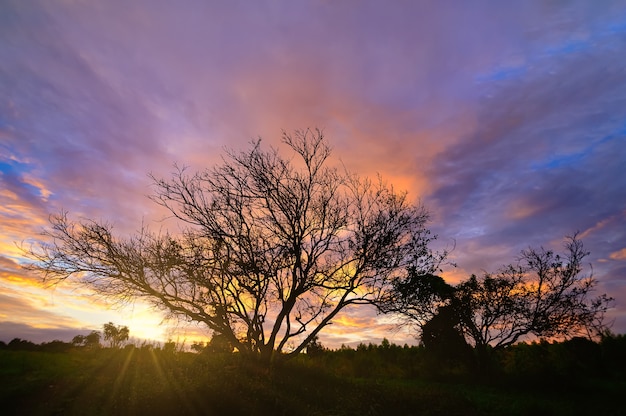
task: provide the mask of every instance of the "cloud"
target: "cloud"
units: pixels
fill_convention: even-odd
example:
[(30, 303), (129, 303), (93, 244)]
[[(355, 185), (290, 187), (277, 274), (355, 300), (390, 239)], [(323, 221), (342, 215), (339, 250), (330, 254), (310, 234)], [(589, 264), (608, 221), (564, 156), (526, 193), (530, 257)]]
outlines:
[(22, 323), (7, 321), (0, 321), (0, 341), (7, 343), (13, 339), (18, 338), (39, 344), (45, 342), (49, 342), (53, 340), (58, 340), (68, 342), (72, 340), (75, 335), (86, 335), (92, 330), (74, 326), (47, 328), (37, 327)]
[[(577, 50), (559, 55), (547, 54), (526, 71), (506, 80), (491, 80), (484, 85), (489, 94), (479, 102), (476, 126), (454, 145), (441, 152), (430, 166), (429, 176), (435, 180), (434, 190), (428, 199), (447, 221), (446, 230), (457, 230), (457, 237), (506, 242), (514, 250), (520, 246), (514, 240), (522, 238), (527, 245), (545, 242), (573, 232), (577, 229), (586, 229), (622, 211), (626, 196), (620, 171), (625, 155), (621, 141), (626, 133), (623, 122), (615, 113), (626, 101), (626, 89), (621, 87), (626, 79), (626, 73), (620, 70), (613, 48), (623, 49), (625, 45), (620, 37), (601, 33)], [(590, 47), (601, 39), (608, 44), (604, 47)]]
[(0, 310), (5, 311), (0, 314), (0, 321), (8, 321), (19, 320), (19, 322), (26, 324), (35, 328), (61, 328), (80, 327), (81, 323), (77, 320), (73, 318), (46, 311), (40, 308), (35, 306), (34, 302), (27, 301), (22, 297), (14, 296), (10, 296), (4, 293), (0, 293)]
[(609, 256), (610, 259), (615, 260), (626, 260), (626, 248), (623, 248), (618, 251), (612, 252)]
[[(0, 251), (14, 263), (21, 260), (13, 242), (36, 239), (49, 214), (68, 208), (73, 218), (84, 217), (114, 221), (120, 234), (136, 231), (143, 218), (150, 224), (164, 214), (144, 197), (151, 192), (148, 172), (167, 177), (174, 161), (199, 169), (218, 163), (224, 145), (238, 150), (259, 135), (269, 144), (277, 144), (282, 129), (322, 127), (344, 165), (355, 172), (370, 176), (378, 173), (432, 209), (432, 226), (444, 244), (455, 240), (458, 270), (445, 272), (453, 280), (512, 261), (520, 249), (544, 244), (560, 248), (561, 237), (580, 229), (594, 260), (608, 260), (595, 269), (600, 280), (620, 281), (626, 278), (621, 269), (608, 267), (620, 262), (624, 239), (626, 188), (623, 177), (626, 94), (623, 59), (626, 13), (622, 2), (473, 2), (471, 6), (432, 1), (367, 2), (232, 2), (221, 4), (191, 1), (182, 6), (168, 2), (33, 2), (7, 1), (0, 6), (0, 142)], [(13, 264), (2, 262), (3, 272), (31, 281)]]

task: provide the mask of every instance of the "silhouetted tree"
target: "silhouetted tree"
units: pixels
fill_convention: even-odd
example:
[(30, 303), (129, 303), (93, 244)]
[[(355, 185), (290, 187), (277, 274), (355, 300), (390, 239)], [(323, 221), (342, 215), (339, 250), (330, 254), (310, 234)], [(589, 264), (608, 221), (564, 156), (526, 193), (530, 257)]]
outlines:
[(145, 229), (127, 240), (113, 237), (110, 224), (93, 221), (70, 222), (65, 213), (52, 218), (52, 227), (44, 233), (52, 240), (29, 251), (36, 261), (33, 268), (43, 272), (45, 280), (60, 281), (72, 276), (100, 293), (119, 300), (141, 297), (173, 314), (202, 323), (223, 336), (242, 353), (260, 353), (269, 360), (289, 343), (295, 346), (289, 354), (296, 355), (347, 306), (374, 303), (390, 290), (394, 280), (404, 274), (411, 265), (421, 274), (432, 273), (441, 257), (433, 254), (428, 248), (431, 237), (425, 226), (429, 216), (423, 207), (410, 204), (404, 193), (398, 193), (381, 180), (371, 181), (329, 166), (330, 149), (320, 131), (305, 130), (283, 135), (283, 141), (293, 154), (283, 158), (276, 149), (262, 150), (260, 140), (253, 143), (251, 149), (240, 153), (228, 151), (222, 165), (191, 175), (182, 167), (168, 180), (154, 178), (156, 191), (151, 200), (168, 209), (174, 217), (189, 226), (182, 235), (155, 234)]
[(21, 339), (22, 338), (14, 338), (8, 343), (7, 348), (8, 349), (15, 350), (34, 351), (38, 349), (38, 345), (30, 341)]
[(438, 361), (453, 365), (458, 364), (468, 365), (471, 364), (473, 357), (472, 349), (465, 339), (463, 335), (460, 319), (458, 314), (453, 305), (446, 305), (439, 308), (437, 313), (428, 321), (423, 326), (421, 340), (429, 356), (434, 358)]
[(525, 336), (562, 338), (582, 335), (597, 338), (606, 328), (604, 316), (613, 299), (604, 294), (591, 298), (596, 282), (591, 273), (583, 273), (583, 261), (589, 254), (584, 248), (581, 240), (575, 235), (567, 238), (564, 245), (566, 252), (562, 255), (543, 248), (523, 250), (517, 264), (504, 267), (496, 274), (485, 273), (480, 279), (474, 276), (456, 287), (455, 298), (465, 333), (478, 348), (488, 345), (498, 348), (513, 344)]
[(104, 339), (108, 341), (111, 348), (120, 348), (123, 344), (123, 343), (129, 339), (129, 330), (127, 326), (117, 326), (111, 322), (104, 324), (103, 329)]
[(626, 380), (626, 354), (624, 353), (626, 350), (626, 334), (617, 335), (613, 334), (609, 331), (606, 331), (602, 337), (601, 343), (603, 360), (606, 364), (606, 368), (607, 372)]
[(74, 336), (71, 342), (71, 345), (81, 347), (79, 346), (84, 346), (85, 342), (85, 336), (81, 335), (78, 335)]
[(423, 274), (421, 268), (409, 267), (406, 274), (393, 281), (393, 289), (385, 294), (376, 305), (382, 313), (395, 313), (406, 318), (408, 324), (417, 326), (420, 335), (424, 325), (438, 314), (440, 308), (449, 304), (455, 292), (455, 288), (447, 283), (439, 276), (429, 273)]
[(230, 341), (228, 337), (218, 333), (213, 333), (212, 337), (208, 344), (207, 343), (206, 350), (208, 351), (220, 353), (232, 353), (234, 349), (233, 345)]
[(320, 342), (318, 337), (317, 336), (312, 339), (309, 342), (306, 347), (306, 351), (307, 355), (312, 356), (318, 356), (325, 351), (325, 349), (321, 342)]
[(40, 344), (40, 350), (47, 352), (65, 352), (71, 349), (73, 345), (69, 343), (59, 340), (53, 340), (53, 341)]
[[(480, 355), (484, 355), (489, 347), (497, 349), (510, 345), (525, 337), (570, 337), (579, 335), (598, 336), (606, 330), (604, 315), (613, 300), (605, 295), (591, 298), (596, 282), (591, 273), (583, 274), (583, 261), (589, 253), (584, 250), (582, 241), (575, 236), (565, 238), (566, 253), (562, 255), (543, 248), (523, 250), (516, 264), (505, 266), (495, 274), (486, 273), (479, 277), (473, 275), (453, 288), (437, 276), (409, 273), (406, 280), (395, 286), (395, 297), (389, 298), (396, 303), (386, 309), (405, 314), (422, 326), (425, 344), (432, 341), (427, 338), (443, 336), (445, 330), (451, 339), (455, 327), (476, 347)], [(424, 333), (427, 322), (429, 327), (428, 333)]]
[(101, 335), (99, 331), (93, 330), (88, 335), (84, 337), (84, 346), (90, 348), (98, 348), (100, 347), (100, 343)]
[(176, 344), (174, 341), (170, 340), (169, 340), (163, 344), (162, 351), (167, 354), (174, 354), (176, 351)]
[(204, 342), (198, 342), (194, 341), (191, 345), (191, 350), (197, 353), (199, 353), (205, 350), (206, 346)]

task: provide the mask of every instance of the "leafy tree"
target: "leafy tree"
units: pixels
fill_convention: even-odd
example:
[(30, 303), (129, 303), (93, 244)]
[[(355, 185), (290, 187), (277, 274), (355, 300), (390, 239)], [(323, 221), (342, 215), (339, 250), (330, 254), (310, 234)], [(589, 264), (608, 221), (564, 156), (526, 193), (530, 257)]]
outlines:
[(191, 175), (186, 168), (177, 168), (170, 179), (153, 178), (156, 190), (151, 199), (167, 209), (186, 226), (180, 235), (151, 232), (144, 227), (138, 234), (126, 239), (114, 237), (111, 224), (88, 220), (71, 222), (65, 213), (52, 218), (52, 226), (45, 233), (52, 241), (30, 249), (30, 254), (36, 261), (33, 268), (43, 272), (45, 280), (58, 281), (73, 277), (102, 294), (117, 300), (146, 299), (173, 315), (199, 322), (223, 336), (241, 353), (259, 353), (269, 360), (292, 344), (291, 354), (297, 354), (345, 308), (351, 305), (374, 304), (390, 290), (395, 279), (401, 277), (410, 265), (422, 274), (434, 272), (443, 256), (429, 251), (428, 244), (433, 239), (426, 227), (428, 214), (424, 207), (409, 203), (405, 193), (398, 193), (380, 179), (372, 182), (332, 166), (329, 161), (331, 151), (320, 130), (283, 134), (283, 142), (292, 152), (286, 158), (275, 149), (263, 150), (260, 141), (253, 142), (249, 150), (241, 152), (228, 151), (220, 165)]
[(127, 326), (117, 326), (111, 322), (105, 323), (103, 327), (104, 339), (108, 341), (111, 348), (120, 348), (123, 344), (123, 343), (129, 339), (129, 330)]
[(53, 341), (42, 343), (40, 344), (39, 349), (46, 352), (64, 352), (69, 351), (72, 347), (72, 343), (68, 343), (60, 340), (53, 340)]
[(438, 313), (433, 316), (430, 320), (423, 325), (421, 341), (426, 350), (429, 355), (437, 360), (438, 364), (445, 363), (452, 365), (461, 364), (470, 364), (472, 360), (472, 349), (465, 339), (460, 326), (460, 322), (458, 314), (452, 305), (440, 306)]
[(207, 351), (221, 353), (233, 353), (234, 347), (232, 343), (227, 336), (214, 332), (210, 341), (206, 347)]
[(206, 346), (204, 342), (198, 342), (194, 341), (191, 345), (191, 350), (197, 353), (200, 353), (205, 350)]
[(88, 335), (84, 337), (84, 345), (89, 348), (99, 348), (100, 346), (101, 335), (99, 331), (93, 330)]
[(71, 342), (72, 345), (75, 346), (83, 346), (85, 342), (85, 336), (81, 335), (77, 335), (75, 336), (74, 336)]
[(8, 343), (7, 348), (7, 349), (16, 350), (33, 351), (37, 350), (38, 346), (34, 343), (30, 341), (21, 339), (22, 338), (14, 338)]
[(379, 301), (377, 305), (380, 311), (384, 313), (394, 313), (406, 319), (406, 323), (417, 326), (417, 330), (421, 333), (424, 325), (438, 314), (441, 307), (448, 305), (453, 296), (455, 288), (447, 283), (439, 276), (429, 273), (423, 274), (420, 268), (409, 267), (405, 276), (394, 280), (392, 290), (388, 291)]
[(467, 280), (454, 287), (431, 275), (420, 276), (416, 273), (408, 273), (407, 279), (396, 284), (394, 302), (387, 309), (405, 313), (422, 328), (425, 343), (439, 334), (431, 330), (438, 327), (440, 336), (445, 330), (450, 338), (454, 338), (453, 327), (460, 331), (481, 352), (485, 352), (489, 346), (498, 349), (512, 344), (525, 337), (545, 337), (566, 338), (583, 334), (590, 337), (599, 336), (607, 329), (602, 318), (613, 300), (604, 294), (591, 298), (596, 282), (591, 273), (583, 274), (583, 260), (590, 253), (584, 250), (582, 241), (575, 235), (565, 239), (565, 254), (557, 254), (551, 250), (530, 248), (522, 251), (517, 263), (502, 268), (496, 273), (486, 273), (479, 277), (473, 275)]
[(169, 340), (163, 344), (162, 351), (167, 354), (174, 354), (176, 351), (176, 342), (173, 341), (173, 340)]
[(319, 340), (317, 336), (312, 339), (309, 342), (306, 347), (306, 351), (307, 355), (312, 356), (318, 356), (324, 352), (325, 348)]

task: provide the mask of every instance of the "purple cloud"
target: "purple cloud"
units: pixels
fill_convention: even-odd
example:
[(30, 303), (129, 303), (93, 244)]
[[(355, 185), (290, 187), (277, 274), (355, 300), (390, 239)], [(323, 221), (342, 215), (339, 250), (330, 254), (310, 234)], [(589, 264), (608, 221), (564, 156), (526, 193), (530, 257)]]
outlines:
[[(612, 254), (626, 248), (626, 185), (622, 170), (625, 163), (626, 109), (626, 6), (623, 1), (589, 2), (477, 2), (453, 4), (435, 1), (365, 2), (231, 2), (220, 4), (199, 1), (68, 3), (5, 1), (0, 6), (0, 228), (0, 245), (5, 251), (17, 240), (34, 238), (49, 214), (66, 208), (76, 215), (113, 220), (121, 233), (136, 230), (142, 219), (158, 219), (162, 214), (145, 197), (151, 190), (147, 172), (167, 176), (174, 161), (199, 169), (217, 162), (224, 146), (239, 149), (258, 136), (275, 145), (282, 129), (322, 127), (345, 165), (361, 174), (380, 174), (429, 206), (433, 213), (433, 227), (444, 245), (456, 240), (457, 277), (512, 261), (521, 248), (542, 245), (559, 246), (562, 236), (581, 230), (601, 286), (623, 300), (624, 258)], [(618, 309), (615, 330), (626, 332), (626, 316)]]

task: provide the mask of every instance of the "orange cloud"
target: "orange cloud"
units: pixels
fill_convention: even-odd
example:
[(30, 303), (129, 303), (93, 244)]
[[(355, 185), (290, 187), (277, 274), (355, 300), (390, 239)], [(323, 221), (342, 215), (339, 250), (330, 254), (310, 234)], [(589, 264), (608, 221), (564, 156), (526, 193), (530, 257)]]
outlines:
[(536, 215), (546, 208), (535, 203), (524, 198), (520, 198), (511, 201), (507, 207), (506, 213), (508, 218), (512, 220), (522, 220)]
[(24, 175), (23, 179), (25, 183), (37, 188), (41, 196), (42, 202), (47, 202), (49, 198), (53, 193), (52, 191), (48, 189), (44, 183), (39, 179), (31, 175)]
[(603, 229), (608, 226), (614, 223), (619, 222), (620, 219), (626, 217), (626, 210), (618, 214), (609, 217), (602, 220), (598, 222), (593, 226), (580, 233), (579, 237), (582, 239), (586, 238), (589, 235)]
[(623, 248), (623, 249), (613, 252), (609, 255), (609, 258), (613, 260), (626, 260), (626, 248)]
[(365, 316), (353, 316), (341, 315), (337, 318), (333, 319), (333, 325), (337, 325), (349, 328), (362, 328), (370, 326), (376, 323), (375, 319)]

